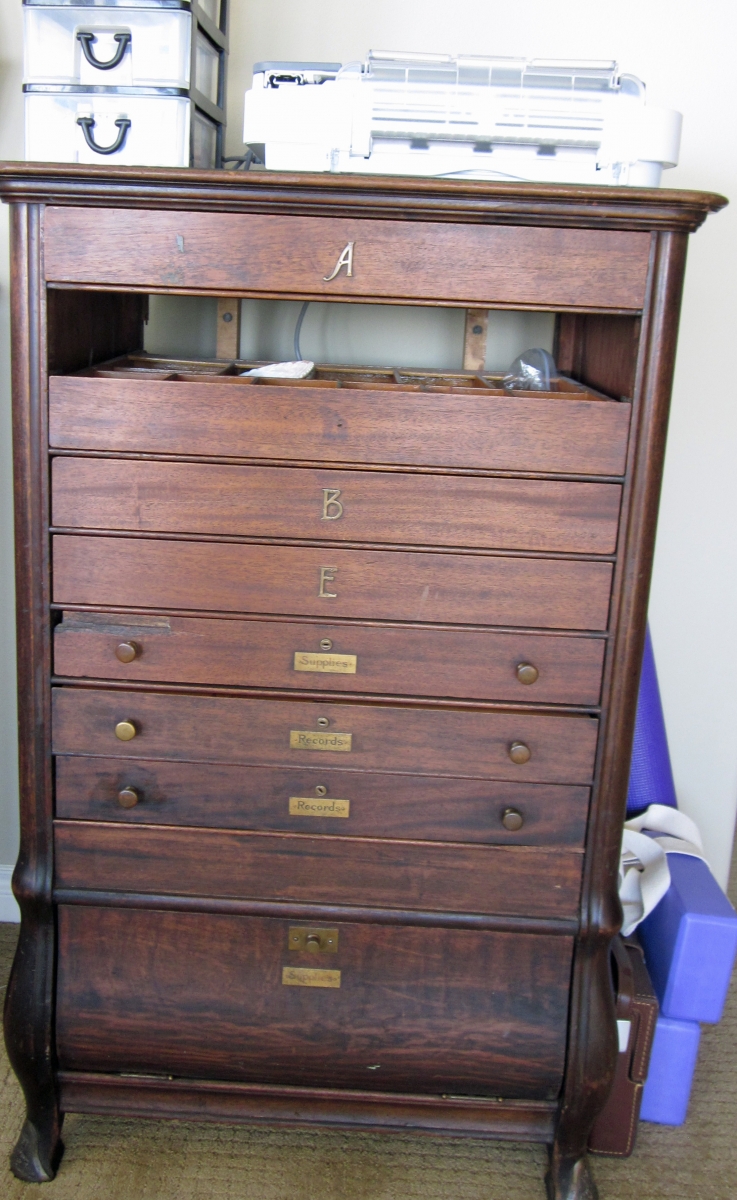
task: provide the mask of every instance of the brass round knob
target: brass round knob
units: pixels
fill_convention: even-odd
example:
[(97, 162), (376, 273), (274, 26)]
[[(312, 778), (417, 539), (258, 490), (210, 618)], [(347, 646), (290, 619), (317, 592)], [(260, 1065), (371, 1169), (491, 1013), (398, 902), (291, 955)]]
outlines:
[(142, 797), (140, 792), (134, 786), (126, 786), (118, 792), (117, 799), (120, 806), (127, 809), (134, 807), (139, 803)]
[(320, 797), (326, 796), (328, 790), (325, 785), (316, 785), (315, 790), (316, 794)]
[(502, 815), (501, 821), (505, 829), (511, 832), (516, 832), (524, 825), (524, 816), (517, 810), (511, 807), (505, 809)]
[(519, 662), (516, 667), (516, 674), (519, 682), (525, 685), (530, 685), (535, 683), (539, 676), (539, 670), (533, 665), (526, 662)]
[(115, 653), (117, 659), (122, 663), (126, 664), (132, 662), (140, 653), (140, 648), (133, 640), (120, 643), (116, 648)]
[(317, 718), (317, 725), (321, 727), (327, 727), (329, 724), (329, 718), (322, 716)]
[(328, 638), (325, 638), (320, 641), (320, 649), (323, 651), (330, 651), (333, 645), (332, 640)]
[(515, 741), (510, 745), (508, 753), (512, 762), (519, 765), (526, 763), (531, 759), (531, 752), (528, 746), (524, 742)]
[(320, 949), (320, 939), (318, 935), (314, 934), (307, 934), (305, 941), (305, 947), (308, 952), (318, 952)]
[(132, 740), (138, 732), (134, 723), (129, 720), (124, 720), (116, 724), (114, 732), (116, 737), (120, 740), (126, 742)]

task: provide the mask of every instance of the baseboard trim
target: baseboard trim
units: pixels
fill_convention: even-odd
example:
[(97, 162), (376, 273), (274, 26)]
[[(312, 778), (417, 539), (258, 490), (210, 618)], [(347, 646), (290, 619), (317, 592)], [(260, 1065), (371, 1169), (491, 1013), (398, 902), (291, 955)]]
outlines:
[(20, 910), (11, 889), (11, 881), (13, 870), (13, 865), (0, 865), (0, 923), (20, 923)]

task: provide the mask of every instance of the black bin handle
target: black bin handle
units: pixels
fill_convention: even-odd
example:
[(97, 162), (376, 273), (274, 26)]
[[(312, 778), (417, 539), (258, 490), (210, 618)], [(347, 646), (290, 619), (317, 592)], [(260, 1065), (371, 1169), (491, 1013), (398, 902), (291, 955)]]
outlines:
[(122, 32), (114, 34), (114, 39), (117, 43), (117, 48), (112, 58), (105, 62), (97, 59), (92, 48), (97, 39), (94, 33), (89, 31), (79, 31), (76, 36), (81, 45), (85, 58), (90, 65), (100, 70), (111, 70), (121, 63), (128, 46), (132, 40), (131, 32)]
[(95, 119), (90, 116), (77, 117), (77, 123), (82, 129), (88, 147), (95, 152), (102, 155), (111, 155), (123, 148), (131, 123), (130, 119), (123, 117), (116, 119), (114, 123), (118, 127), (119, 133), (114, 143), (107, 147), (102, 147), (95, 141), (93, 132), (95, 125)]

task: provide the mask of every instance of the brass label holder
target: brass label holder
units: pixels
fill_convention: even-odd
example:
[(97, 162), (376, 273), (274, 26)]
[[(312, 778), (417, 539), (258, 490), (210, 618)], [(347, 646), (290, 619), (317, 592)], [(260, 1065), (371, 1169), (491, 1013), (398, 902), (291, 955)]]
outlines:
[(352, 752), (352, 733), (305, 730), (290, 730), (289, 743), (291, 749), (331, 752)]
[(289, 967), (282, 967), (282, 984), (286, 986), (295, 986), (325, 988), (341, 988), (341, 970), (329, 970), (309, 968)]
[(293, 670), (301, 672), (350, 674), (356, 674), (357, 668), (357, 656), (348, 654), (303, 652), (297, 651), (294, 655), (294, 661)]
[(306, 797), (289, 797), (289, 815), (319, 818), (348, 818), (350, 814), (350, 800), (341, 799)]

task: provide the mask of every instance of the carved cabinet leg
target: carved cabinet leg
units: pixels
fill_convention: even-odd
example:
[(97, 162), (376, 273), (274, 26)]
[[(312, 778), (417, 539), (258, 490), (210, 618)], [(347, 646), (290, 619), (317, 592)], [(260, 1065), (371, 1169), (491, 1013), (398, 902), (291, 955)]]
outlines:
[(612, 921), (608, 928), (592, 932), (576, 949), (572, 982), (568, 1064), (560, 1113), (554, 1142), (551, 1148), (546, 1183), (549, 1200), (598, 1200), (598, 1192), (591, 1174), (586, 1154), (589, 1135), (596, 1117), (606, 1101), (615, 1070), (617, 1051), (615, 1000), (609, 962)]
[(598, 1200), (598, 1191), (591, 1175), (586, 1154), (576, 1158), (561, 1155), (555, 1146), (550, 1149), (550, 1158), (546, 1181), (548, 1200)]
[(44, 1182), (53, 1179), (63, 1153), (61, 1137), (62, 1116), (60, 1112), (52, 1062), (50, 1013), (52, 997), (53, 967), (53, 928), (50, 921), (30, 921), (24, 918), (19, 942), (8, 987), (4, 1015), (5, 1035), (9, 1058), (25, 1095), (27, 1114), (20, 1136), (11, 1156), (11, 1169), (16, 1177), (27, 1182)]

